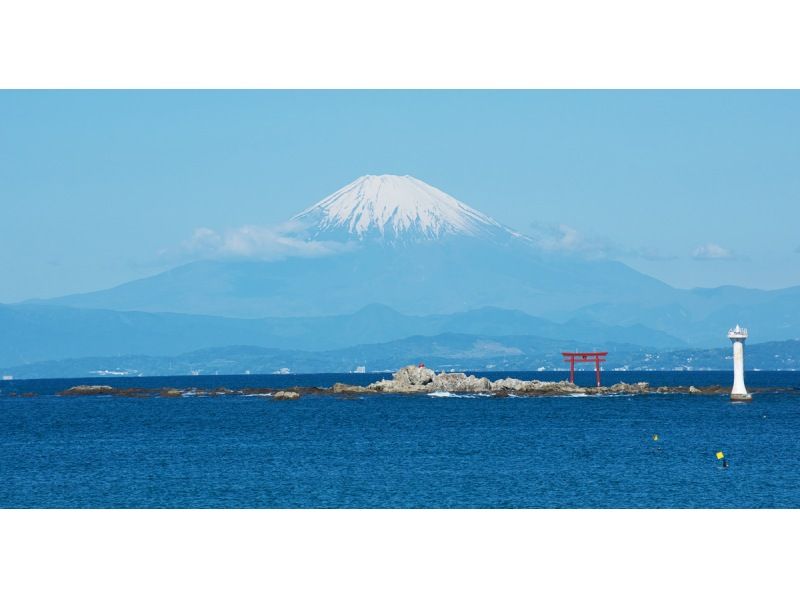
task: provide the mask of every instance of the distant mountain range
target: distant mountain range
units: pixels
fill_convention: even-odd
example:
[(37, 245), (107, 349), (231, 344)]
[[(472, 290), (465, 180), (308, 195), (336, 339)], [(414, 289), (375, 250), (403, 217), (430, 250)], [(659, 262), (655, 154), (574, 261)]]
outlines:
[(370, 305), (353, 314), (321, 317), (244, 319), (165, 313), (125, 312), (44, 305), (0, 306), (0, 327), (5, 341), (0, 344), (0, 366), (10, 367), (47, 360), (103, 355), (115, 356), (136, 354), (157, 355), (172, 355), (205, 348), (232, 345), (254, 345), (282, 350), (332, 350), (360, 344), (392, 341), (415, 335), (437, 335), (443, 333), (495, 335), (533, 335), (561, 341), (567, 347), (574, 345), (577, 339), (585, 345), (605, 346), (612, 342), (660, 348), (676, 348), (686, 346), (680, 339), (637, 325), (622, 327), (577, 320), (557, 323), (516, 311), (488, 308), (447, 315), (407, 316), (381, 305)]
[(679, 290), (614, 260), (585, 258), (517, 232), (428, 184), (408, 176), (364, 176), (296, 215), (285, 228), (281, 242), (291, 252), (246, 259), (225, 252), (106, 290), (0, 307), (0, 367), (12, 368), (35, 362), (102, 355), (177, 355), (214, 347), (248, 345), (267, 347), (281, 355), (288, 351), (324, 352), (373, 343), (386, 343), (420, 335), (430, 337), (449, 333), (488, 337), (520, 336), (559, 341), (547, 347), (633, 345), (643, 351), (726, 346), (725, 332), (738, 322), (747, 325), (756, 341), (782, 341), (800, 337), (800, 287), (766, 291), (729, 286), (710, 289)]

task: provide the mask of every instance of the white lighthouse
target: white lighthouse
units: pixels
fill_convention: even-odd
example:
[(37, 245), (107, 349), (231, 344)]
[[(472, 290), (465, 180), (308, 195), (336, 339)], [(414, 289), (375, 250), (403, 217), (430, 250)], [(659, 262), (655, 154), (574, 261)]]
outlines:
[(734, 380), (731, 395), (731, 400), (750, 400), (751, 396), (746, 389), (744, 381), (744, 343), (748, 336), (748, 332), (746, 328), (742, 328), (737, 324), (735, 328), (729, 330), (728, 337), (732, 342), (733, 346)]

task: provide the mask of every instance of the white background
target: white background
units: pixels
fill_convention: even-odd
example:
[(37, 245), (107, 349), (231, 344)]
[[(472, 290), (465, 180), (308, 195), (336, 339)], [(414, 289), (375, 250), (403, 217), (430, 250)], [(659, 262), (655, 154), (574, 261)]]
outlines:
[(774, 0), (747, 1), (741, 0), (561, 0), (557, 2), (444, 0), (407, 0), (403, 2), (294, 0), (290, 2), (179, 0), (104, 1), (100, 0), (4, 0), (0, 5), (0, 55), (3, 84), (13, 87), (280, 87), (298, 88), (535, 87), (562, 88), (659, 87), (790, 87), (797, 84), (797, 2)]
[[(27, 0), (0, 3), (0, 85), (11, 88), (247, 87), (272, 88), (525, 88), (798, 87), (798, 11), (792, 2), (726, 0), (512, 2), (422, 1), (389, 2), (367, 1), (222, 2), (149, 0), (136, 2)], [(796, 511), (0, 511), (0, 596), (536, 596), (795, 596), (796, 541), (800, 521)]]

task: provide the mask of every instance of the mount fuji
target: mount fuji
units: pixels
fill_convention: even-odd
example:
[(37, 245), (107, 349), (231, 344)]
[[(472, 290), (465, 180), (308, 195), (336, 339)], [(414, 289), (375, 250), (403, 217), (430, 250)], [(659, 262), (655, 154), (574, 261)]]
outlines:
[(291, 219), (307, 232), (307, 237), (316, 240), (345, 241), (355, 239), (359, 241), (371, 240), (395, 244), (409, 244), (460, 236), (489, 240), (494, 239), (523, 238), (519, 234), (438, 189), (410, 176), (381, 175), (377, 176), (363, 176), (295, 216)]
[(361, 177), (291, 218), (286, 229), (291, 231), (290, 245), (297, 247), (323, 246), (327, 250), (267, 259), (220, 258), (200, 260), (106, 290), (36, 302), (83, 308), (210, 315), (242, 318), (334, 316), (356, 312), (367, 305), (380, 304), (404, 314), (421, 316), (478, 310), (488, 307), (514, 310), (560, 322), (586, 322), (587, 328), (599, 324), (606, 326), (641, 326), (666, 333), (695, 346), (724, 343), (722, 332), (737, 321), (747, 321), (752, 330), (759, 329), (759, 340), (781, 340), (798, 336), (800, 287), (773, 291), (734, 288), (679, 290), (614, 260), (586, 258), (547, 251), (534, 240), (502, 224), (436, 188), (410, 176), (383, 175)]
[(315, 316), (351, 313), (368, 304), (383, 304), (405, 313), (420, 315), (443, 313), (493, 306), (541, 313), (587, 306), (617, 297), (621, 288), (637, 295), (668, 292), (671, 288), (616, 261), (592, 261), (548, 255), (530, 239), (431, 186), (410, 176), (363, 176), (293, 217), (287, 227), (294, 245), (322, 243), (331, 250), (316, 256), (296, 255), (275, 260), (231, 259), (201, 260), (107, 290), (50, 300), (55, 303), (77, 307), (189, 313), (240, 317)]

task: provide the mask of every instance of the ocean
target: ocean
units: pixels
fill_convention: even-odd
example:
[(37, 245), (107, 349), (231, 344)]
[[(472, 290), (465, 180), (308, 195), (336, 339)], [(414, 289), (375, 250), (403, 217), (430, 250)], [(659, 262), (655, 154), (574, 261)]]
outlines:
[[(218, 388), (328, 386), (337, 381), (363, 385), (389, 374), (352, 374), (38, 380), (0, 381), (0, 508), (32, 508), (768, 508), (800, 506), (800, 372), (747, 372), (747, 387), (779, 387), (784, 390), (756, 395), (751, 403), (732, 403), (727, 396), (667, 395), (498, 398), (482, 396), (453, 397), (372, 395), (357, 398), (310, 394), (294, 401), (274, 401), (267, 397), (233, 395), (135, 398), (103, 396), (58, 396), (54, 393), (80, 383), (143, 387)], [(647, 381), (654, 385), (731, 384), (731, 372), (603, 372), (603, 383)], [(493, 372), (491, 376), (563, 380), (565, 372)], [(594, 373), (582, 370), (575, 381), (591, 385)], [(727, 469), (715, 454), (724, 451)]]

